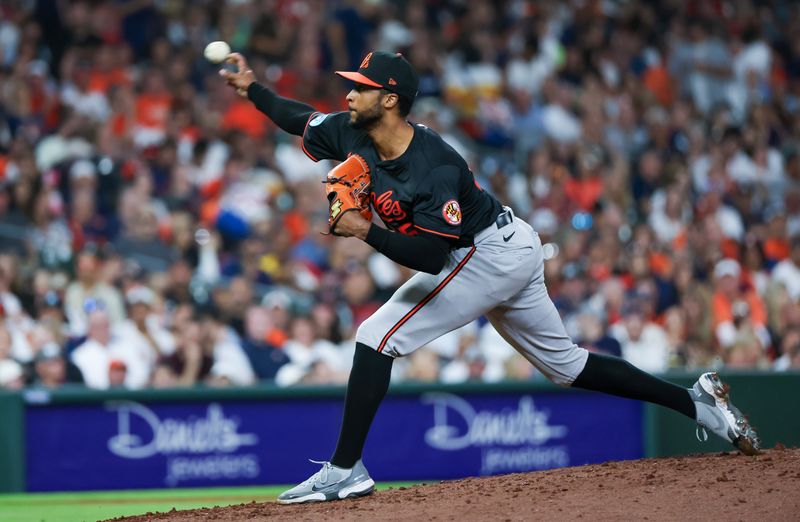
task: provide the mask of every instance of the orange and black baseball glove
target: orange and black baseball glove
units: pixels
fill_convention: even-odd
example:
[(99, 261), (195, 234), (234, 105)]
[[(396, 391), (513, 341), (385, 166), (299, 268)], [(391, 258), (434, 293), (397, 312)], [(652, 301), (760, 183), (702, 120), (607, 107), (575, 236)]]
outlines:
[(327, 198), (329, 203), (329, 232), (335, 234), (335, 227), (342, 215), (353, 210), (358, 211), (366, 220), (371, 221), (372, 215), (370, 204), (371, 181), (368, 164), (361, 156), (353, 154), (329, 172), (325, 181)]

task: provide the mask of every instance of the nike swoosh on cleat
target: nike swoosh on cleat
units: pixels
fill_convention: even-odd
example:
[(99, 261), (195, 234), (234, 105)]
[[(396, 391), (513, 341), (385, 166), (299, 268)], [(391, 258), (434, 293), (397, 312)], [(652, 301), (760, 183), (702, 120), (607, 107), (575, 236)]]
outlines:
[(507, 236), (503, 236), (503, 238), (504, 242), (508, 242), (512, 237), (515, 234), (516, 230), (509, 235)]

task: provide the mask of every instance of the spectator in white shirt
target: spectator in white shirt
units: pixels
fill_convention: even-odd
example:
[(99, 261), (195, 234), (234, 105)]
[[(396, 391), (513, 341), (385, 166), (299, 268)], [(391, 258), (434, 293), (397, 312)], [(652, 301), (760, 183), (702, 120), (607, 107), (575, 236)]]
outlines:
[(659, 241), (663, 243), (670, 243), (677, 237), (685, 232), (686, 227), (685, 223), (691, 220), (692, 210), (686, 193), (679, 184), (675, 183), (664, 189), (660, 189), (655, 192), (651, 200), (651, 211), (647, 221), (653, 229)]
[(201, 320), (203, 341), (212, 353), (213, 361), (210, 373), (209, 383), (213, 385), (222, 386), (232, 385), (237, 386), (244, 386), (253, 384), (256, 380), (256, 375), (244, 350), (241, 345), (241, 340), (233, 329), (225, 325), (219, 321), (219, 312), (211, 309), (203, 311)]
[(331, 341), (316, 338), (313, 322), (307, 317), (300, 316), (293, 319), (290, 326), (290, 336), (283, 348), (290, 361), (279, 369), (275, 377), (276, 385), (281, 386), (287, 386), (312, 381), (316, 384), (324, 384), (320, 381), (324, 376), (325, 384), (346, 382), (346, 361), (343, 360), (341, 353)]
[(25, 384), (25, 378), (22, 366), (16, 361), (9, 359), (0, 360), (0, 390), (19, 390), (23, 388)]
[(87, 387), (95, 389), (107, 389), (109, 385), (109, 372), (112, 356), (110, 351), (111, 339), (111, 332), (109, 316), (105, 310), (98, 309), (91, 312), (88, 317), (88, 338), (71, 353), (71, 361), (80, 369)]
[(772, 279), (776, 282), (784, 286), (790, 298), (796, 302), (800, 299), (800, 236), (795, 236), (791, 242), (790, 257), (778, 263), (772, 271)]
[(131, 389), (139, 389), (147, 386), (152, 372), (160, 358), (171, 355), (175, 350), (175, 342), (171, 333), (161, 326), (159, 316), (151, 312), (156, 298), (152, 290), (143, 286), (137, 286), (130, 289), (126, 294), (130, 318), (115, 328), (111, 351), (127, 364), (125, 387)]
[(781, 341), (780, 350), (781, 356), (773, 362), (773, 369), (777, 371), (785, 371), (800, 368), (800, 328), (792, 328), (785, 332)]
[(645, 371), (656, 373), (666, 371), (669, 366), (669, 362), (672, 351), (666, 333), (662, 327), (655, 323), (648, 321), (638, 303), (631, 302), (627, 304), (623, 317), (623, 321), (612, 326), (611, 331), (612, 335), (619, 341), (623, 358), (635, 366)]
[(94, 253), (88, 250), (79, 253), (76, 262), (77, 280), (72, 282), (66, 289), (64, 303), (65, 313), (73, 335), (79, 337), (87, 333), (87, 302), (96, 302), (106, 311), (112, 323), (117, 324), (125, 318), (123, 301), (119, 290), (101, 281), (99, 275), (102, 266), (100, 261)]

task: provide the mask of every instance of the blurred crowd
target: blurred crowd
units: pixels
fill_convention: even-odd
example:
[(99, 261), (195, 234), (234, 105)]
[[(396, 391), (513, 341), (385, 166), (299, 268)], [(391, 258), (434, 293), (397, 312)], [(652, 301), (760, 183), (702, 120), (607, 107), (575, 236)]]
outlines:
[[(532, 224), (544, 240), (548, 289), (575, 341), (591, 350), (620, 355), (648, 372), (677, 368), (800, 368), (800, 5), (792, 1), (719, 0), (605, 1), (311, 0), (5, 0), (0, 11), (0, 389), (85, 383), (90, 388), (248, 385), (263, 380), (281, 385), (343, 383), (348, 374), (356, 327), (413, 274), (356, 240), (324, 236), (327, 209), (320, 182), (333, 164), (307, 160), (294, 137), (282, 132), (225, 84), (201, 53), (208, 41), (224, 40), (247, 57), (259, 80), (282, 95), (306, 101), (322, 111), (342, 110), (349, 86), (330, 71), (356, 68), (368, 49), (401, 51), (421, 73), (421, 89), (410, 119), (435, 129), (467, 159), (479, 183)], [(542, 377), (481, 319), (441, 338), (394, 366), (394, 381), (491, 382)]]

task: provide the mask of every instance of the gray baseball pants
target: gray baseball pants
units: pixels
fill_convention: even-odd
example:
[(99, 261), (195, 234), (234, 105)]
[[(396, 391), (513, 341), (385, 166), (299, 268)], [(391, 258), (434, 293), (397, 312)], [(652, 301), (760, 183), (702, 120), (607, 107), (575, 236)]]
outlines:
[(501, 336), (548, 378), (557, 384), (570, 385), (585, 367), (588, 351), (579, 347), (569, 338), (557, 310), (549, 297), (545, 284), (542, 246), (538, 234), (525, 222), (514, 217), (510, 209), (494, 223), (476, 235), (473, 246), (453, 250), (443, 270), (437, 275), (418, 273), (398, 289), (388, 301), (359, 327), (355, 340), (391, 357), (404, 357), (440, 336), (485, 315)]

